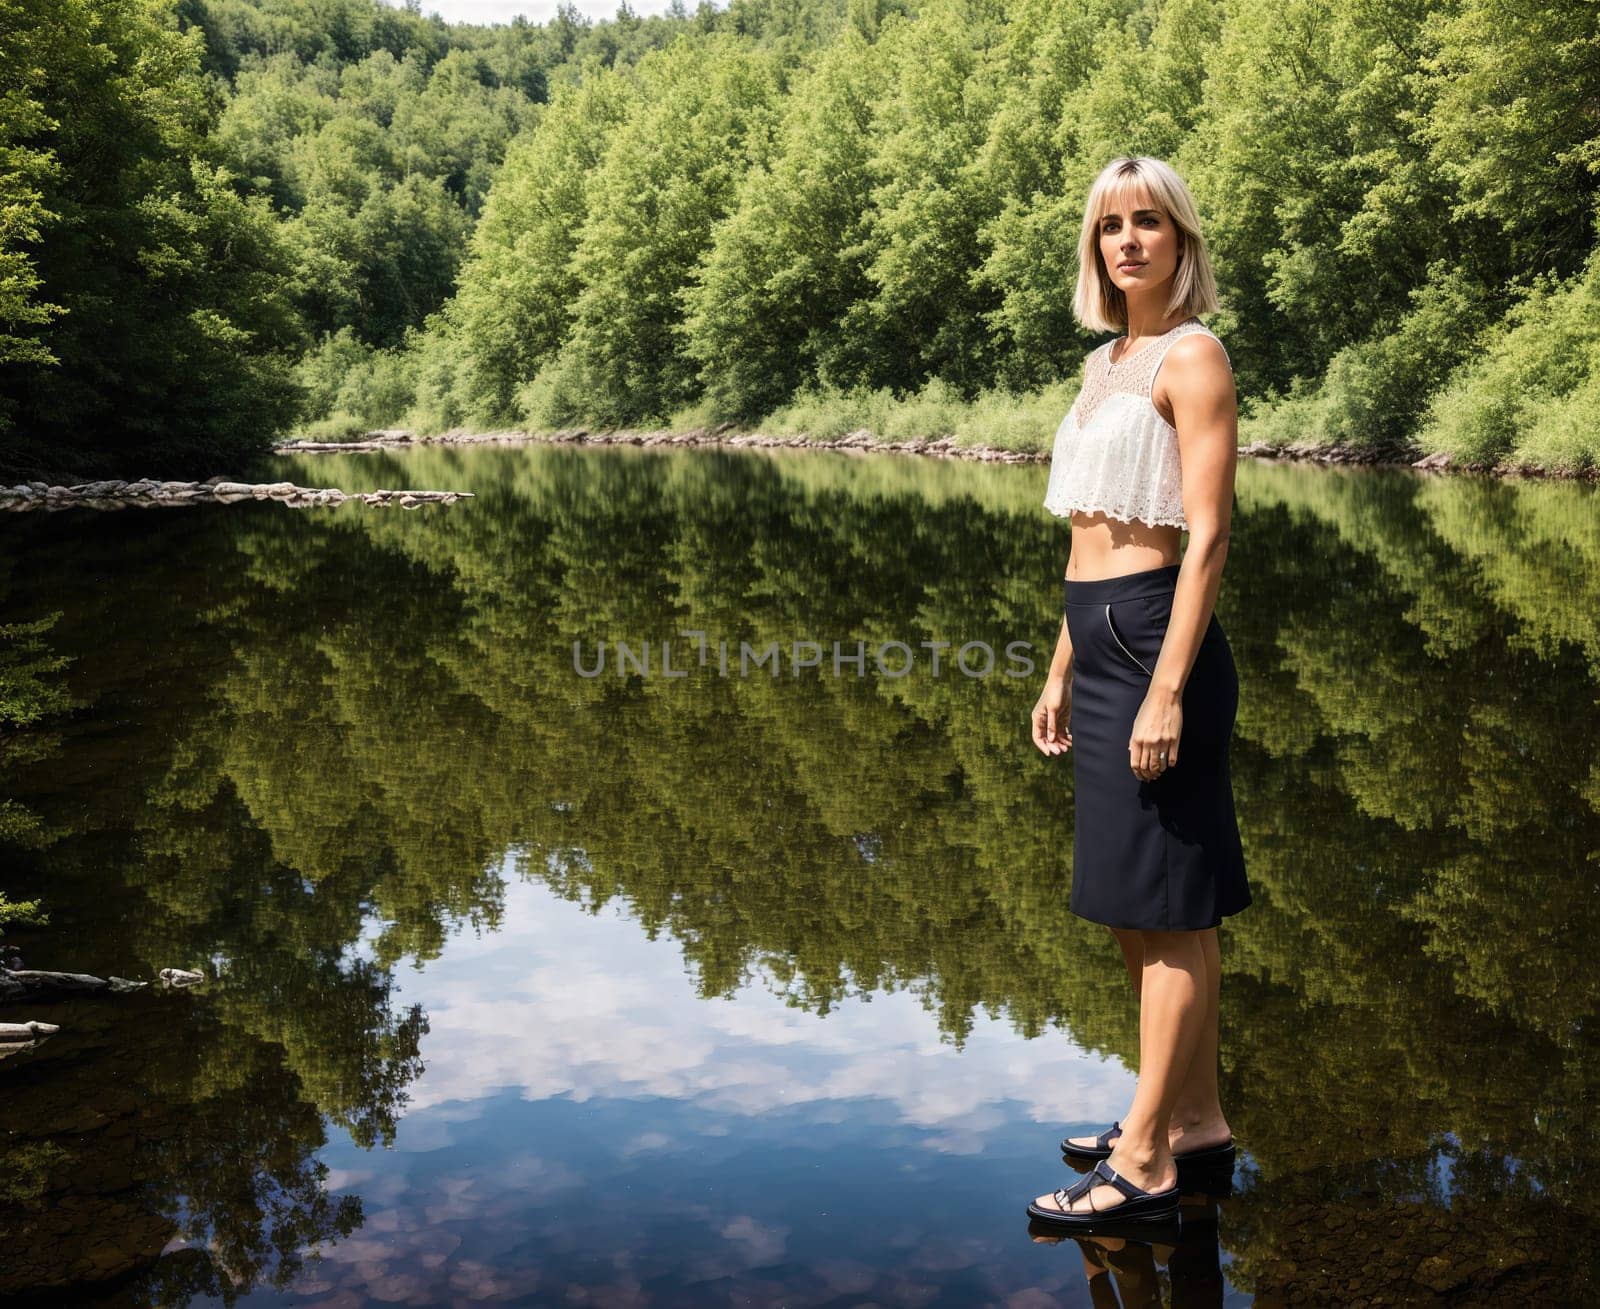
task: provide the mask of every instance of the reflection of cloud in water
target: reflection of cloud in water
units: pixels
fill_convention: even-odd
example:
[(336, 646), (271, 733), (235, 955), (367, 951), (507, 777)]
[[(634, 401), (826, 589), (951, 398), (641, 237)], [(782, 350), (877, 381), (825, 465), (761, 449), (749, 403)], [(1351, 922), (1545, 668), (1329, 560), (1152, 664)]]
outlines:
[[(422, 1003), (431, 1027), (421, 1044), (426, 1071), (413, 1086), (396, 1148), (408, 1151), (439, 1149), (450, 1143), (449, 1123), (474, 1119), (473, 1104), (504, 1088), (517, 1088), (527, 1100), (662, 1097), (691, 1102), (703, 1110), (752, 1115), (780, 1107), (815, 1105), (826, 1119), (826, 1102), (867, 1099), (893, 1104), (906, 1124), (936, 1130), (923, 1144), (934, 1150), (963, 1154), (981, 1150), (985, 1133), (1005, 1121), (1004, 1101), (1024, 1105), (1035, 1122), (1109, 1121), (1126, 1108), (1134, 1077), (1122, 1066), (1086, 1054), (1060, 1032), (1029, 1042), (1005, 1022), (978, 1015), (964, 1051), (941, 1042), (935, 1021), (915, 996), (903, 992), (844, 1002), (826, 1017), (792, 1007), (754, 982), (732, 1001), (697, 999), (677, 942), (666, 934), (650, 942), (617, 901), (593, 916), (535, 884), (508, 881), (503, 928), (491, 934), (458, 933), (423, 971), (396, 974), (400, 1000)], [(660, 1149), (668, 1142), (642, 1139), (635, 1149)]]
[(726, 1244), (691, 1252), (683, 1267), (682, 1281), (688, 1285), (737, 1277), (750, 1269), (762, 1268), (778, 1262), (785, 1256), (788, 1226), (770, 1226), (748, 1215), (740, 1215), (718, 1225), (717, 1234)]
[(617, 1151), (618, 1155), (625, 1158), (642, 1153), (660, 1151), (674, 1144), (674, 1138), (664, 1133), (653, 1131), (647, 1131), (620, 1146)]

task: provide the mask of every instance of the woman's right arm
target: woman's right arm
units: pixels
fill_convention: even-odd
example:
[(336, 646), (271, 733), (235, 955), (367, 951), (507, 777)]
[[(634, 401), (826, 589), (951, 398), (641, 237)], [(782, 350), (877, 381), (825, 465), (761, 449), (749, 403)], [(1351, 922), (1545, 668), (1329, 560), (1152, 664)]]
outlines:
[(1070, 677), (1073, 653), (1069, 629), (1064, 614), (1059, 635), (1046, 680), (1070, 682)]
[(1046, 755), (1057, 755), (1072, 745), (1068, 727), (1070, 715), (1072, 647), (1068, 625), (1064, 614), (1059, 635), (1044, 687), (1032, 713), (1032, 732), (1034, 744)]

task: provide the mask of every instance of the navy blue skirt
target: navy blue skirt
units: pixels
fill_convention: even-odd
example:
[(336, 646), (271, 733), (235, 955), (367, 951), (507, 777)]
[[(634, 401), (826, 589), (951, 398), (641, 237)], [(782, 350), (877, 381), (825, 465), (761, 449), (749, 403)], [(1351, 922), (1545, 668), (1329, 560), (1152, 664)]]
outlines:
[(1251, 902), (1229, 771), (1229, 747), (1238, 701), (1237, 671), (1226, 635), (1213, 613), (1183, 692), (1178, 760), (1153, 781), (1141, 781), (1130, 768), (1129, 744), (1134, 720), (1146, 696), (1169, 620), (1180, 565), (1175, 564), (1099, 580), (1065, 580), (1065, 615), (1073, 650), (1069, 728), (1072, 738), (1075, 824), (1070, 908), (1075, 915), (1113, 927), (1150, 930), (1199, 930), (1213, 927)]

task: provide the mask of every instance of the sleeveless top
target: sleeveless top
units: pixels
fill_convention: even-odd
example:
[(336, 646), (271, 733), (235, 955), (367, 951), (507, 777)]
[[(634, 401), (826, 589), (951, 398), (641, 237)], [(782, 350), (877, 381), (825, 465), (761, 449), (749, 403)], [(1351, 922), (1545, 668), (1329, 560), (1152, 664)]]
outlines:
[(1111, 342), (1098, 347), (1087, 358), (1082, 386), (1072, 407), (1056, 432), (1044, 507), (1060, 517), (1075, 512), (1104, 512), (1108, 518), (1187, 527), (1182, 500), (1182, 483), (1177, 430), (1163, 418), (1151, 400), (1153, 382), (1167, 350), (1181, 336), (1200, 331), (1217, 338), (1193, 316), (1121, 360), (1111, 360)]

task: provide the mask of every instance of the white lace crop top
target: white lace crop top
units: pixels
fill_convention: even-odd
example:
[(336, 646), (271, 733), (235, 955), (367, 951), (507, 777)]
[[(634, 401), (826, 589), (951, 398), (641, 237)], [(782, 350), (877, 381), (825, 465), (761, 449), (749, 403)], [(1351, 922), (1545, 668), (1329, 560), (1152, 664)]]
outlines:
[(1165, 353), (1179, 337), (1196, 331), (1214, 335), (1193, 316), (1121, 360), (1111, 359), (1111, 342), (1098, 347), (1086, 360), (1082, 385), (1075, 402), (1056, 432), (1044, 505), (1054, 515), (1103, 512), (1108, 518), (1187, 527), (1182, 500), (1182, 480), (1176, 429), (1163, 418), (1151, 399), (1152, 385)]

